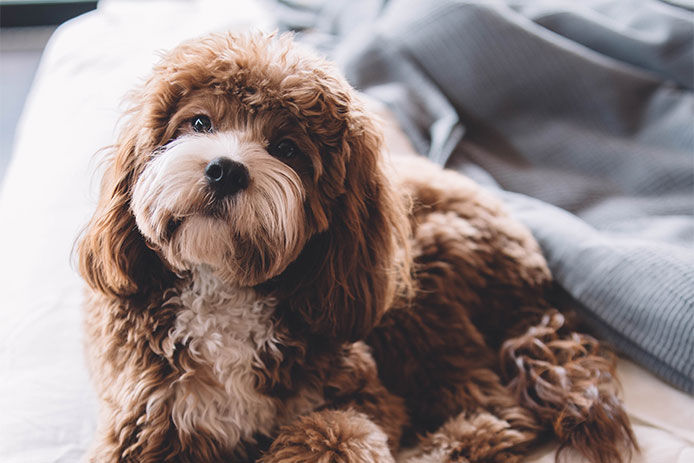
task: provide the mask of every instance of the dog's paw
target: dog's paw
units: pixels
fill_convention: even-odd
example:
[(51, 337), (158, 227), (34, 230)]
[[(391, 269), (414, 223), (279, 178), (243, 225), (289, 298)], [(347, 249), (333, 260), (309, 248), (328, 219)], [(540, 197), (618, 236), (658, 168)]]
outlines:
[(509, 423), (485, 411), (477, 411), (469, 414), (464, 412), (452, 418), (435, 432), (427, 435), (415, 448), (404, 451), (399, 456), (398, 461), (404, 463), (517, 463), (521, 461), (522, 456), (527, 450), (528, 444), (534, 440), (535, 434), (511, 428)]
[(283, 428), (266, 455), (262, 459), (262, 463), (296, 463), (300, 462), (311, 463), (325, 462), (338, 463), (393, 463), (394, 461), (388, 446), (388, 439), (384, 432), (364, 414), (351, 410), (344, 411), (338, 410), (329, 411), (327, 410), (313, 413), (300, 418), (292, 424)]

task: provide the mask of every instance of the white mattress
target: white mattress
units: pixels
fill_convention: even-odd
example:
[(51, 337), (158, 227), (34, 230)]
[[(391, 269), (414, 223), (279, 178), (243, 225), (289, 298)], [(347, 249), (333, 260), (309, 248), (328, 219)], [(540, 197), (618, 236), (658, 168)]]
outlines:
[[(75, 239), (96, 204), (99, 149), (113, 142), (121, 109), (120, 102), (123, 95), (148, 73), (158, 50), (170, 48), (183, 39), (211, 31), (254, 27), (264, 29), (273, 28), (268, 14), (252, 1), (203, 0), (170, 2), (113, 0), (100, 2), (98, 10), (61, 26), (47, 47), (18, 129), (14, 155), (0, 194), (0, 404), (0, 463), (79, 461), (89, 443), (95, 424), (96, 404), (83, 361), (81, 321), (82, 284), (71, 263), (70, 254)], [(620, 362), (625, 400), (644, 451), (633, 462), (694, 462), (694, 399), (673, 389), (630, 362)], [(546, 446), (527, 461), (552, 463), (554, 446)], [(393, 125), (388, 129), (393, 146), (408, 150), (404, 137)]]

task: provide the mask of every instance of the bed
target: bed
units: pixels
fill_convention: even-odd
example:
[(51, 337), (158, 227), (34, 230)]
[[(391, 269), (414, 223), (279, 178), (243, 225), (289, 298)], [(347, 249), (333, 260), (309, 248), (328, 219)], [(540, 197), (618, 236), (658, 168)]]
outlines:
[[(98, 9), (62, 25), (48, 44), (18, 127), (13, 158), (0, 193), (0, 254), (3, 264), (0, 268), (0, 408), (0, 461), (7, 463), (52, 463), (81, 461), (95, 427), (96, 403), (83, 359), (81, 321), (82, 283), (71, 260), (74, 241), (95, 206), (100, 167), (99, 151), (113, 141), (122, 111), (121, 97), (147, 74), (159, 50), (169, 48), (183, 39), (212, 31), (286, 28), (300, 23), (312, 29), (300, 38), (332, 52), (356, 83), (380, 102), (373, 107), (382, 114), (389, 148), (393, 154), (415, 151), (462, 170), (498, 190), (521, 220), (530, 225), (547, 251), (552, 249), (555, 231), (533, 225), (548, 216), (534, 206), (548, 192), (538, 191), (535, 196), (513, 192), (502, 173), (494, 179), (488, 172), (502, 172), (483, 159), (473, 137), (474, 125), (460, 125), (460, 113), (442, 103), (438, 108), (420, 107), (420, 114), (430, 114), (431, 121), (409, 117), (405, 99), (411, 82), (389, 87), (382, 72), (376, 80), (358, 59), (375, 52), (369, 43), (339, 42), (340, 32), (351, 28), (325, 19), (338, 17), (339, 8), (328, 11), (314, 2), (272, 4), (243, 1), (204, 0), (168, 2), (100, 1)], [(694, 461), (694, 398), (625, 357), (618, 364), (627, 408), (643, 451), (633, 459), (634, 463), (681, 463)], [(683, 341), (685, 363), (648, 350), (641, 357), (627, 348), (630, 337), (616, 347), (685, 390), (692, 373), (687, 369), (692, 357), (691, 329)], [(571, 296), (594, 308), (571, 276), (573, 268), (565, 266), (566, 257), (550, 252), (550, 262)], [(658, 222), (669, 230), (682, 230), (685, 245), (691, 216), (672, 214), (674, 222)], [(548, 445), (536, 451), (527, 462), (553, 462), (556, 445)], [(361, 12), (375, 22), (383, 10), (372, 1)], [(661, 370), (644, 360), (645, 355), (674, 362)], [(685, 278), (694, 274), (687, 254), (679, 254)], [(551, 214), (568, 214), (572, 206), (558, 203)], [(444, 84), (422, 83), (440, 94)], [(589, 247), (571, 251), (584, 257)], [(606, 337), (615, 325), (603, 324)], [(694, 312), (690, 310), (683, 326), (691, 322)], [(597, 326), (604, 314), (593, 312)], [(580, 462), (580, 458), (572, 454), (567, 461)], [(366, 23), (363, 16), (351, 19)]]

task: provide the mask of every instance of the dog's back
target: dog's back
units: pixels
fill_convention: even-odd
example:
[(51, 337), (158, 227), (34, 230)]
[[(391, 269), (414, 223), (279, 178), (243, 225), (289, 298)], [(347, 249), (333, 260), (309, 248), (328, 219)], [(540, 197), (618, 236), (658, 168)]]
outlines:
[(632, 432), (617, 396), (613, 360), (592, 337), (570, 332), (561, 314), (551, 308), (547, 295), (553, 287), (550, 272), (538, 246), (528, 230), (510, 217), (497, 199), (470, 180), (451, 171), (445, 171), (422, 159), (399, 157), (394, 159), (402, 191), (412, 199), (412, 249), (416, 290), (414, 298), (399, 300), (369, 337), (383, 383), (405, 398), (414, 424), (408, 436), (428, 432), (432, 433), (410, 456), (415, 459), (450, 448), (451, 452), (469, 456), (471, 461), (515, 461), (547, 431), (553, 430), (563, 446), (573, 447), (594, 462), (616, 461), (635, 444)]

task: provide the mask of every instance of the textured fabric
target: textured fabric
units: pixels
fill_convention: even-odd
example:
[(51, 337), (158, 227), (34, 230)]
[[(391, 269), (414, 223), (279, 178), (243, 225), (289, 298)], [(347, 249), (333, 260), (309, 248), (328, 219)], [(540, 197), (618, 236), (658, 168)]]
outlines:
[[(580, 307), (597, 332), (622, 351), (679, 387), (694, 393), (694, 76), (694, 23), (691, 11), (654, 0), (516, 1), (437, 1), (391, 0), (378, 9), (368, 0), (361, 19), (357, 1), (330, 2), (330, 8), (321, 7), (321, 2), (302, 2), (304, 38), (338, 59), (353, 85), (389, 104), (418, 151), (441, 164), (466, 173), (487, 186), (498, 189), (514, 215), (530, 227), (543, 248), (556, 279)], [(292, 28), (291, 15), (283, 15), (285, 26)], [(309, 26), (309, 10), (314, 12), (313, 29)]]

